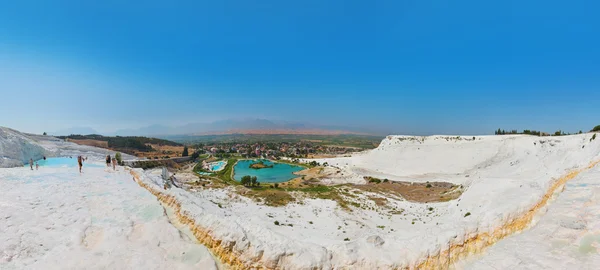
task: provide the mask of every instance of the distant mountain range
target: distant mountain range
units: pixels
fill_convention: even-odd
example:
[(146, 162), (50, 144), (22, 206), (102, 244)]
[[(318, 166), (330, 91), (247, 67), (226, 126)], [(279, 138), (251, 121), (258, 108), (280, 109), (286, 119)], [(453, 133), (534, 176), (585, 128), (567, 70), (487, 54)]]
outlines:
[(71, 127), (73, 128), (69, 128), (53, 132), (49, 132), (50, 135), (61, 136), (65, 136), (73, 134), (89, 135), (90, 134), (100, 134), (95, 129), (88, 127)]
[[(180, 126), (150, 125), (150, 126), (134, 129), (122, 129), (112, 133), (102, 133), (102, 135), (115, 136), (153, 136), (176, 135), (211, 135), (234, 134), (312, 134), (327, 135), (350, 134), (377, 135), (382, 135), (386, 133), (384, 132), (363, 128), (329, 125), (316, 125), (298, 122), (276, 121), (261, 119), (231, 119), (205, 123), (192, 123)], [(92, 128), (77, 127), (51, 133), (52, 135), (89, 134), (100, 134)]]

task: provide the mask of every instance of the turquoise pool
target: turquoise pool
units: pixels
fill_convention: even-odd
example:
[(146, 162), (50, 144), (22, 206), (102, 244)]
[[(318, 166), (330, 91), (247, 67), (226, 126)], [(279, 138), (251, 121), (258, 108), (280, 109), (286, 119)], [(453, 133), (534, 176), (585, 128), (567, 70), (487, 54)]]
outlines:
[(209, 170), (214, 172), (219, 171), (223, 169), (226, 163), (225, 161), (218, 161), (209, 164)]
[(259, 161), (260, 160), (240, 160), (234, 167), (234, 179), (239, 182), (243, 176), (248, 175), (252, 176), (256, 176), (259, 182), (264, 183), (279, 183), (286, 182), (292, 179), (298, 177), (292, 173), (305, 169), (300, 166), (274, 162), (267, 160), (261, 160), (267, 165), (273, 165), (272, 168), (255, 169), (249, 168), (250, 165)]
[[(41, 159), (37, 161), (36, 161), (39, 165), (41, 167), (76, 167), (77, 165), (77, 158), (75, 157), (71, 158), (67, 157), (55, 157), (51, 158), (47, 158), (46, 160)], [(103, 167), (103, 165), (89, 162), (90, 161), (86, 161), (83, 163), (83, 167)], [(23, 166), (28, 167), (29, 167), (29, 163), (27, 163)], [(35, 161), (34, 163), (34, 168), (35, 166)]]

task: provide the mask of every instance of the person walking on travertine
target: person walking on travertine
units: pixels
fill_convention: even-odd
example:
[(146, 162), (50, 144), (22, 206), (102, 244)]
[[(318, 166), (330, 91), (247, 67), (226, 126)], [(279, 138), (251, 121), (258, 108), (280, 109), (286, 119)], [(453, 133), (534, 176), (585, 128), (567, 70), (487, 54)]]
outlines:
[(117, 161), (115, 156), (112, 157), (112, 162), (113, 170), (116, 170), (116, 167)]
[(30, 167), (30, 169), (33, 170), (33, 161), (31, 157), (29, 161)]
[(83, 160), (82, 156), (78, 156), (77, 159), (79, 167), (79, 172), (82, 173)]

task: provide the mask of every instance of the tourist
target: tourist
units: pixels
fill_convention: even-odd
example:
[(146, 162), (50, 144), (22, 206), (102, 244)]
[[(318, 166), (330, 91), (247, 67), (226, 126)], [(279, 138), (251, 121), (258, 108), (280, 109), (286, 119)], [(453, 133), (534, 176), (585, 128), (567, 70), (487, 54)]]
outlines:
[(116, 170), (116, 167), (117, 161), (115, 157), (114, 158), (113, 156), (112, 161), (113, 170)]
[(78, 156), (77, 158), (79, 167), (79, 172), (82, 173), (83, 160), (82, 156)]
[(30, 169), (33, 170), (33, 161), (31, 157), (29, 161), (30, 167)]
[(43, 160), (46, 160), (46, 158), (47, 157), (43, 156)]
[(110, 167), (111, 162), (111, 158), (110, 155), (107, 155), (106, 158), (106, 163), (107, 167)]
[(36, 170), (40, 169), (39, 168), (39, 165), (37, 161), (36, 163)]

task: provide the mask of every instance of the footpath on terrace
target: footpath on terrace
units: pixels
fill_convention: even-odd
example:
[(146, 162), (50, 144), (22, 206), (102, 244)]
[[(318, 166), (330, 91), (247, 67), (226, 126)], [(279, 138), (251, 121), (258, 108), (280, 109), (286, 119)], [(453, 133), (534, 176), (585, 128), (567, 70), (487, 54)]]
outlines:
[(0, 169), (0, 184), (1, 188), (0, 205), (0, 269), (216, 269), (215, 262), (206, 248), (176, 229), (169, 221), (164, 209), (154, 196), (134, 182), (130, 173), (121, 166), (117, 171), (100, 166), (94, 167), (84, 166), (84, 174), (79, 174), (76, 166), (70, 167), (44, 167), (33, 171), (28, 168)]

